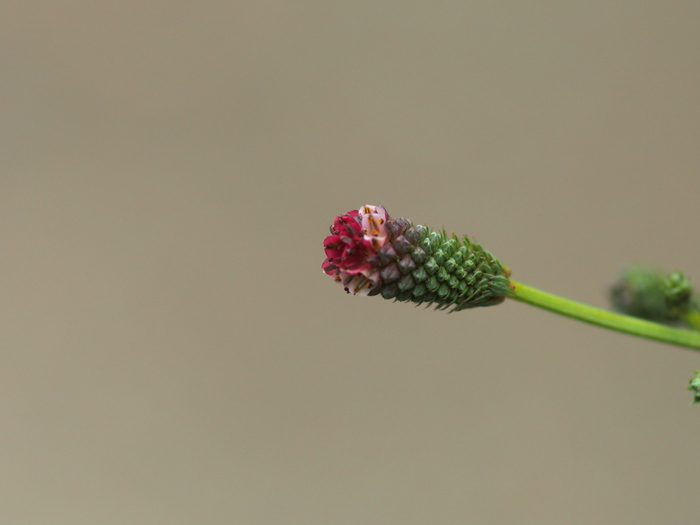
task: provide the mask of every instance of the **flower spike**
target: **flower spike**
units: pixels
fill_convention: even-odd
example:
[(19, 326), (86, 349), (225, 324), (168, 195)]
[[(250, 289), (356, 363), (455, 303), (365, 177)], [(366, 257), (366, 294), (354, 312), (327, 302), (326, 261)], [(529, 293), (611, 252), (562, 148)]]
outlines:
[(668, 275), (656, 269), (640, 266), (633, 266), (626, 269), (621, 275), (618, 281), (610, 289), (610, 298), (615, 309), (626, 314), (670, 325), (684, 324), (693, 329), (700, 330), (700, 304), (694, 297), (694, 292), (689, 279), (682, 272), (674, 271)]
[(331, 229), (331, 235), (324, 240), (326, 259), (322, 265), (323, 271), (342, 285), (346, 292), (361, 295), (380, 295), (385, 298), (430, 305), (435, 304), (439, 310), (452, 306), (454, 311), (480, 306), (487, 306), (501, 303), (510, 292), (508, 270), (488, 252), (465, 236), (461, 239), (454, 235), (450, 237), (444, 232), (436, 232), (423, 225), (415, 225), (405, 218), (391, 219), (382, 206), (365, 205), (358, 210), (353, 210), (336, 218)]

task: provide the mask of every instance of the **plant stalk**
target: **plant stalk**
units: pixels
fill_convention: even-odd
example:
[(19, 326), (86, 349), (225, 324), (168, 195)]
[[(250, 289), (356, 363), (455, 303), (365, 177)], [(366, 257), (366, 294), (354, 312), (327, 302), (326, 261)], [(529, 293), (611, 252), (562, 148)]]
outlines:
[(595, 325), (617, 331), (696, 350), (700, 350), (700, 331), (694, 331), (676, 328), (594, 307), (555, 295), (515, 281), (510, 280), (512, 292), (510, 298), (565, 316)]

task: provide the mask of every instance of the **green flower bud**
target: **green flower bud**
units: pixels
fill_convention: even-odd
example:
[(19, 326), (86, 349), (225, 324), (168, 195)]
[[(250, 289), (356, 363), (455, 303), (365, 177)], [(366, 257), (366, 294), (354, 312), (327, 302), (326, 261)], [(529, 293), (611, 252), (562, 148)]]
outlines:
[(629, 315), (663, 323), (674, 323), (683, 322), (688, 311), (697, 307), (692, 302), (693, 290), (689, 280), (681, 272), (675, 271), (667, 276), (654, 269), (638, 266), (634, 266), (624, 271), (618, 282), (611, 287), (610, 294), (613, 305), (618, 310)]
[(700, 370), (695, 370), (695, 376), (690, 380), (688, 390), (694, 392), (694, 397), (693, 404), (700, 403)]

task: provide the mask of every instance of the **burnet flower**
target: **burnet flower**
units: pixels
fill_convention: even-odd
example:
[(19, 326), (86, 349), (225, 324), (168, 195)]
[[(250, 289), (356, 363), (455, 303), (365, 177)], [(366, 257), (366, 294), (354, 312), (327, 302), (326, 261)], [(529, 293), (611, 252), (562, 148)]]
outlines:
[(507, 268), (479, 245), (465, 237), (447, 236), (445, 232), (436, 232), (423, 225), (415, 225), (405, 218), (391, 219), (383, 206), (366, 205), (336, 217), (331, 228), (331, 235), (324, 240), (326, 259), (322, 265), (323, 271), (343, 286), (346, 292), (358, 295), (381, 295), (385, 298), (418, 303), (436, 304), (438, 308), (453, 307), (454, 311), (480, 306), (487, 306), (501, 303), (510, 292)]
[(677, 271), (667, 274), (656, 269), (642, 266), (632, 266), (623, 271), (618, 280), (610, 289), (610, 295), (613, 306), (619, 311), (627, 314), (661, 323), (676, 324), (686, 323), (692, 327), (698, 307), (690, 280), (681, 272)]

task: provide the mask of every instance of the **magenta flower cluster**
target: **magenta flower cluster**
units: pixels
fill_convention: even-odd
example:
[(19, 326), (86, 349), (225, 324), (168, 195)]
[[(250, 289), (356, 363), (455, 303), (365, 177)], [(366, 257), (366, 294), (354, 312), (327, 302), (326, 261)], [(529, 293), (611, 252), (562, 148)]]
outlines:
[(386, 224), (388, 216), (383, 206), (364, 205), (358, 210), (353, 210), (335, 218), (334, 222), (330, 229), (331, 233), (324, 241), (326, 259), (322, 265), (322, 269), (325, 273), (334, 277), (336, 282), (342, 284), (346, 292), (361, 295), (367, 295), (372, 287), (378, 283), (380, 279), (378, 268), (370, 262), (387, 240)]

